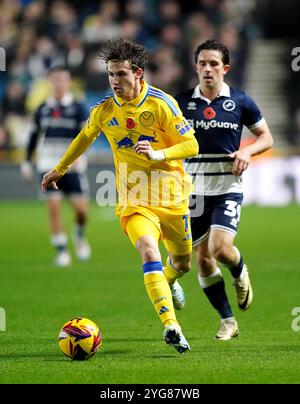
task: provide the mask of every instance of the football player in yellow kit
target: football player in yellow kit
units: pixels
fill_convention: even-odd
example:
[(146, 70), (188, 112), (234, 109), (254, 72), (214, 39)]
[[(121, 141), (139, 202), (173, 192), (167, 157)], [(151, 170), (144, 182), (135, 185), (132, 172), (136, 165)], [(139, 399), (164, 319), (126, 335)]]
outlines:
[[(70, 166), (92, 143), (101, 133), (106, 136), (113, 152), (116, 171), (116, 184), (119, 197), (116, 213), (120, 220), (122, 228), (140, 254), (143, 263), (144, 281), (147, 292), (164, 326), (164, 340), (181, 354), (190, 348), (176, 319), (174, 308), (181, 309), (184, 305), (184, 293), (177, 280), (189, 270), (192, 245), (189, 217), (189, 197), (191, 190), (191, 180), (183, 168), (182, 159), (196, 155), (198, 151), (198, 144), (194, 136), (194, 131), (182, 114), (176, 101), (169, 95), (158, 89), (147, 84), (143, 78), (147, 55), (145, 47), (133, 41), (122, 39), (109, 41), (106, 48), (101, 51), (100, 58), (106, 62), (109, 81), (113, 93), (102, 100), (93, 108), (86, 124), (70, 146), (56, 167), (44, 175), (42, 182), (42, 193), (47, 187), (57, 188), (56, 182), (62, 177)], [(162, 239), (167, 249), (168, 255), (164, 270), (158, 244)]]

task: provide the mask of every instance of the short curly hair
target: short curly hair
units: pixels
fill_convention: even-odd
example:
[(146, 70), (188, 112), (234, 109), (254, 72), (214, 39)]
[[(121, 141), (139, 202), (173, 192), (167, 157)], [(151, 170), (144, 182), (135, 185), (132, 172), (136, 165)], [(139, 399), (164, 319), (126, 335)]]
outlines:
[(131, 65), (131, 70), (135, 71), (139, 68), (144, 70), (146, 65), (148, 61), (148, 52), (144, 46), (134, 41), (127, 39), (120, 38), (107, 41), (106, 45), (99, 52), (98, 56), (101, 60), (105, 61), (106, 65), (109, 61), (129, 61)]
[(195, 53), (195, 63), (197, 63), (199, 54), (202, 50), (217, 50), (221, 53), (222, 57), (222, 61), (224, 65), (229, 65), (230, 63), (229, 51), (228, 50), (223, 43), (219, 42), (216, 40), (211, 39), (206, 41), (199, 45)]

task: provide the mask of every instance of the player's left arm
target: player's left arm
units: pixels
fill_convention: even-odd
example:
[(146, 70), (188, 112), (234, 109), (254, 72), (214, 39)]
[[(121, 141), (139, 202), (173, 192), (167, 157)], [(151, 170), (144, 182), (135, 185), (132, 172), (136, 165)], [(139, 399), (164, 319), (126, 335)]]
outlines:
[(259, 126), (254, 129), (250, 130), (256, 137), (255, 142), (242, 148), (235, 152), (230, 154), (230, 157), (234, 158), (234, 162), (232, 170), (233, 174), (238, 176), (242, 174), (248, 167), (252, 156), (258, 155), (266, 151), (272, 147), (273, 143), (273, 138), (266, 121)]
[(153, 150), (153, 149), (149, 141), (139, 141), (134, 147), (134, 151), (139, 154), (144, 154), (148, 160), (161, 161), (180, 160), (197, 155), (199, 151), (199, 146), (197, 140), (194, 135), (195, 131), (187, 120), (183, 116), (175, 99), (169, 97), (172, 102), (172, 109), (167, 108), (164, 112), (164, 115), (162, 121), (166, 135), (172, 138), (173, 146), (159, 150)]
[(160, 150), (153, 150), (153, 149), (149, 141), (141, 141), (137, 142), (133, 149), (138, 154), (144, 154), (148, 160), (155, 161), (161, 161), (180, 160), (194, 156), (198, 154), (198, 144), (197, 140), (192, 138), (193, 139), (188, 139), (183, 142), (179, 143), (168, 148)]
[(239, 176), (248, 168), (251, 157), (262, 153), (271, 148), (273, 144), (273, 140), (272, 135), (266, 122), (261, 113), (260, 109), (252, 98), (248, 94), (244, 93), (242, 111), (241, 124), (246, 125), (251, 132), (256, 136), (256, 142), (241, 148), (228, 156), (234, 158), (234, 160), (232, 171), (233, 175)]

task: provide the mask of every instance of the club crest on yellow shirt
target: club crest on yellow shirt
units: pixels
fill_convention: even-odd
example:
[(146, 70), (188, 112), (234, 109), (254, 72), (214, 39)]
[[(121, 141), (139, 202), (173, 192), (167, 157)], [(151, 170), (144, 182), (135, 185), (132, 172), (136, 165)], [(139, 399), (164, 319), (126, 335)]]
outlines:
[(147, 127), (152, 126), (155, 120), (153, 113), (149, 111), (144, 111), (140, 114), (139, 118), (139, 122), (144, 126)]

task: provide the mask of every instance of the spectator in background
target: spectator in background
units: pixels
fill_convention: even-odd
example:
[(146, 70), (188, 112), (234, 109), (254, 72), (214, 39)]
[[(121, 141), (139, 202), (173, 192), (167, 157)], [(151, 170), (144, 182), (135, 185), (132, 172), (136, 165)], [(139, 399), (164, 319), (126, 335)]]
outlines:
[(8, 83), (5, 94), (3, 102), (3, 112), (5, 116), (12, 114), (25, 115), (25, 104), (24, 106), (25, 91), (23, 83), (15, 80)]
[[(71, 90), (71, 76), (69, 70), (63, 66), (57, 66), (50, 69), (48, 75), (52, 88), (52, 96), (38, 108), (35, 114), (33, 128), (30, 135), (26, 153), (26, 159), (21, 165), (21, 175), (26, 180), (31, 180), (33, 173), (31, 164), (34, 152), (37, 151), (37, 170), (41, 176), (57, 162), (61, 154), (75, 137), (85, 122), (86, 118), (86, 112), (82, 105), (75, 100)], [(71, 265), (71, 256), (68, 250), (68, 238), (63, 226), (61, 207), (61, 199), (63, 194), (69, 198), (75, 213), (75, 228), (74, 235), (75, 251), (78, 259), (84, 261), (90, 259), (91, 249), (85, 237), (85, 231), (88, 214), (88, 183), (85, 173), (87, 162), (83, 155), (60, 183), (60, 190), (47, 190), (46, 197), (50, 221), (51, 243), (56, 250), (55, 265), (62, 267)]]
[(9, 149), (9, 138), (6, 131), (4, 127), (0, 124), (0, 160), (6, 157), (7, 150)]
[(37, 78), (46, 76), (48, 71), (51, 66), (58, 64), (64, 63), (65, 59), (64, 55), (58, 48), (57, 43), (48, 36), (40, 36), (37, 40), (34, 53), (29, 57), (28, 64), (28, 70), (31, 76), (36, 79)]
[(245, 48), (241, 40), (237, 29), (233, 26), (229, 24), (225, 24), (227, 25), (221, 27), (219, 36), (219, 40), (226, 46), (230, 53), (231, 57), (231, 65), (235, 72), (234, 76), (228, 76), (228, 84), (235, 86), (239, 86), (242, 84), (243, 80), (244, 65), (246, 57)]
[(12, 80), (7, 84), (3, 101), (2, 112), (3, 110), (3, 116), (5, 119), (4, 125), (9, 139), (8, 141), (11, 149), (20, 150), (24, 147), (25, 143), (26, 136), (25, 132), (29, 125), (29, 118), (26, 112), (24, 103), (26, 91), (24, 84), (21, 80)]
[(80, 28), (78, 20), (78, 16), (75, 9), (67, 1), (61, 0), (54, 0), (51, 4), (49, 12), (49, 20), (45, 30), (45, 34), (49, 35), (53, 39), (61, 46), (64, 46), (67, 38), (71, 35), (77, 36), (80, 32)]
[(159, 2), (159, 16), (158, 20), (161, 27), (162, 26), (170, 23), (175, 24), (181, 26), (183, 19), (183, 15), (181, 11), (180, 2), (176, 0), (165, 0), (161, 2)]
[(120, 28), (118, 23), (119, 13), (119, 6), (117, 0), (103, 0), (100, 4), (97, 14), (89, 16), (84, 20), (83, 24), (82, 33), (84, 40), (87, 44), (100, 43), (110, 38), (116, 38), (120, 32)]

